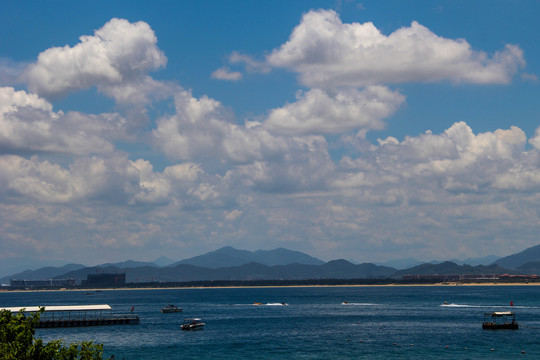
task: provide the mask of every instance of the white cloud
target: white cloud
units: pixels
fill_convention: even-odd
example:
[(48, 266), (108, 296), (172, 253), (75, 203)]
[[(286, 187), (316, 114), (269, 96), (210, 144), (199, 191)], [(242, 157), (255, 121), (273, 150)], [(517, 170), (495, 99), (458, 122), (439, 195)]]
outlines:
[[(39, 55), (38, 61), (27, 68), (23, 76), (27, 82), (30, 90), (44, 97), (57, 97), (95, 86), (102, 92), (114, 96), (120, 101), (126, 99), (119, 95), (118, 88), (124, 88), (141, 91), (130, 87), (130, 83), (137, 83), (146, 78), (146, 72), (165, 66), (166, 58), (156, 45), (157, 39), (149, 25), (143, 22), (130, 23), (126, 20), (114, 18), (96, 31), (94, 36), (80, 36), (80, 43), (72, 47), (67, 46), (50, 48)], [(128, 98), (146, 98), (148, 91), (144, 94)]]
[(472, 50), (469, 44), (463, 39), (453, 40), (438, 36), (425, 27), (414, 21), (410, 27), (401, 28), (386, 37), (370, 22), (362, 24), (357, 23), (343, 24), (335, 11), (320, 10), (311, 11), (304, 15), (300, 24), (295, 28), (287, 42), (267, 56), (267, 61), (271, 66), (288, 68), (298, 72), (302, 83), (310, 87), (329, 88), (344, 86), (358, 87), (374, 84), (384, 84), (408, 82), (428, 82), (444, 80), (483, 84), (508, 83), (519, 68), (525, 65), (522, 49), (514, 45), (506, 45), (505, 49), (490, 56), (484, 53)]
[(237, 163), (247, 162), (263, 158), (263, 153), (271, 153), (279, 150), (275, 148), (283, 148), (283, 141), (271, 136), (259, 127), (251, 128), (243, 127), (233, 123), (226, 109), (217, 101), (204, 96), (199, 99), (195, 98), (187, 91), (179, 91), (175, 97), (176, 114), (162, 118), (157, 120), (157, 127), (153, 132), (155, 146), (162, 150), (167, 156), (173, 159), (189, 160), (198, 159), (219, 159), (223, 161)]
[(88, 201), (114, 205), (138, 205), (142, 204), (154, 206), (167, 205), (173, 198), (180, 202), (191, 201), (193, 192), (200, 201), (201, 186), (212, 186), (201, 183), (209, 178), (203, 178), (204, 172), (198, 164), (188, 163), (175, 165), (165, 168), (163, 172), (155, 172), (151, 163), (143, 159), (129, 160), (123, 154), (106, 158), (94, 157), (79, 157), (66, 168), (34, 156), (29, 159), (14, 155), (0, 156), (0, 191), (6, 204), (23, 196), (32, 202), (47, 204), (65, 203), (72, 204)]
[(535, 149), (540, 151), (540, 127), (538, 127), (535, 131), (535, 136), (529, 140), (529, 142)]
[[(441, 81), (480, 83), (507, 83), (524, 62), (520, 48), (510, 45), (492, 56), (473, 50), (466, 41), (441, 38), (416, 22), (385, 37), (373, 24), (344, 24), (333, 11), (312, 11), (306, 14), (287, 42), (262, 61), (234, 52), (229, 59), (231, 63), (243, 63), (249, 71), (268, 72), (272, 66), (296, 70), (307, 88), (296, 100), (241, 124), (223, 104), (207, 96), (196, 97), (178, 85), (154, 80), (147, 73), (165, 65), (166, 58), (157, 47), (157, 39), (147, 23), (114, 19), (75, 46), (48, 49), (26, 70), (25, 79), (35, 93), (0, 87), (0, 179), (0, 233), (12, 249), (37, 249), (62, 254), (82, 248), (85, 254), (101, 253), (104, 246), (119, 259), (144, 253), (162, 255), (162, 251), (230, 244), (242, 247), (293, 245), (323, 257), (326, 249), (337, 249), (350, 258), (366, 252), (382, 255), (388, 250), (430, 257), (459, 256), (473, 248), (465, 243), (474, 239), (476, 249), (502, 240), (505, 231), (537, 223), (540, 185), (540, 130), (530, 139), (517, 127), (477, 134), (464, 122), (457, 122), (438, 135), (430, 131), (399, 140), (391, 135), (371, 145), (362, 135), (368, 131), (383, 128), (385, 119), (393, 115), (405, 101), (404, 95), (379, 84), (413, 81)], [(154, 99), (174, 95), (174, 112), (156, 119), (154, 129), (132, 128), (133, 117), (122, 117), (116, 113), (100, 114), (55, 111), (48, 99), (93, 87), (136, 115)], [(126, 139), (127, 130), (137, 130), (137, 139), (151, 138), (154, 148), (169, 157), (169, 163), (153, 152), (146, 159), (129, 153), (131, 144), (118, 144), (126, 153), (115, 150), (115, 141)], [(241, 79), (241, 74), (224, 67), (211, 76), (232, 81)], [(537, 241), (535, 231), (521, 234), (521, 242)], [(344, 157), (342, 145), (347, 140), (353, 145)], [(154, 109), (163, 115), (160, 103)]]
[(70, 112), (66, 114), (62, 112), (54, 112), (50, 103), (34, 94), (23, 91), (16, 91), (9, 87), (0, 88), (0, 148), (4, 152), (56, 152), (77, 154), (100, 153), (109, 152), (114, 149), (111, 139), (117, 137), (122, 137), (125, 129), (125, 120), (117, 114), (88, 115), (76, 112)]
[[(346, 157), (341, 164), (343, 175), (334, 179), (334, 185), (339, 188), (362, 188), (369, 191), (370, 196), (381, 191), (386, 194), (391, 189), (401, 189), (401, 194), (409, 194), (405, 197), (421, 199), (441, 200), (448, 195), (441, 196), (440, 192), (496, 192), (501, 186), (499, 177), (503, 176), (507, 184), (509, 174), (515, 175), (521, 168), (533, 190), (537, 185), (530, 181), (530, 162), (532, 154), (525, 151), (526, 137), (522, 130), (514, 126), (507, 130), (498, 130), (475, 135), (470, 127), (463, 121), (454, 124), (442, 134), (438, 135), (428, 132), (416, 137), (408, 137), (401, 142), (394, 139), (380, 141), (378, 146), (374, 146), (357, 161)], [(432, 194), (427, 196), (426, 191)]]
[(5, 85), (12, 85), (19, 82), (18, 78), (22, 74), (24, 70), (28, 65), (27, 63), (17, 62), (7, 58), (0, 56), (0, 84)]
[(235, 64), (243, 63), (248, 71), (262, 73), (268, 73), (271, 69), (270, 65), (263, 61), (259, 61), (255, 60), (252, 56), (244, 54), (234, 51), (229, 57), (230, 63)]
[(334, 134), (354, 130), (364, 129), (369, 130), (380, 129), (384, 127), (383, 119), (393, 114), (404, 101), (404, 96), (385, 87), (379, 86), (371, 86), (361, 91), (353, 90), (344, 90), (331, 94), (319, 89), (313, 89), (298, 96), (297, 102), (272, 110), (264, 123), (264, 127), (276, 133), (300, 135), (305, 134)]
[(228, 67), (222, 67), (222, 68), (215, 70), (211, 75), (212, 78), (222, 80), (233, 81), (237, 81), (241, 79), (242, 79), (242, 74), (239, 72), (235, 71), (235, 72), (231, 71)]
[[(234, 124), (221, 104), (207, 97), (195, 98), (187, 91), (181, 91), (175, 96), (176, 114), (157, 120), (157, 128), (153, 131), (154, 145), (172, 159), (187, 161), (201, 161), (207, 166), (217, 166), (216, 161), (226, 172), (225, 180), (232, 188), (240, 184), (270, 192), (279, 191), (290, 192), (292, 188), (298, 189), (304, 187), (309, 188), (318, 186), (333, 166), (328, 151), (328, 145), (324, 137), (307, 135), (300, 137), (294, 136), (294, 132), (284, 135), (274, 135), (259, 123), (249, 123), (244, 126)], [(201, 194), (210, 195), (207, 186)]]

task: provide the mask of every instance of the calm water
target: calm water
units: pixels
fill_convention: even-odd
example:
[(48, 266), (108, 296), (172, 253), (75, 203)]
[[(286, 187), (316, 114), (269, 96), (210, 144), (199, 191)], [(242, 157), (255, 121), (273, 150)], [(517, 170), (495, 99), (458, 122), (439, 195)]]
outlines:
[[(449, 286), (445, 287), (351, 287), (212, 289), (124, 290), (103, 291), (87, 295), (84, 291), (50, 292), (0, 293), (0, 307), (10, 306), (100, 304), (110, 304), (115, 313), (127, 313), (133, 305), (141, 320), (141, 325), (52, 329), (39, 329), (36, 335), (47, 341), (58, 338), (71, 342), (89, 340), (104, 344), (106, 356), (114, 354), (117, 359), (180, 359), (188, 356), (193, 359), (324, 359), (332, 358), (357, 359), (418, 359), (487, 359), (540, 358), (540, 286), (511, 286), (489, 287)], [(507, 330), (489, 331), (480, 329), (484, 312), (509, 310), (511, 300), (521, 327), (518, 331)], [(184, 317), (201, 317), (207, 324), (203, 330), (192, 332), (180, 331), (179, 326)], [(184, 313), (161, 314), (159, 309), (168, 302), (181, 306)], [(274, 305), (285, 301), (287, 306)], [(262, 306), (252, 305), (260, 301)]]

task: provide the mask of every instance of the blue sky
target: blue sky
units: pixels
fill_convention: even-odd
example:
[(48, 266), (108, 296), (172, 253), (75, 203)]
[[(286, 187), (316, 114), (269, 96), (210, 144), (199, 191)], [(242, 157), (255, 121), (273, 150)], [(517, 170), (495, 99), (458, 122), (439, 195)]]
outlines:
[(2, 2), (0, 6), (0, 210), (0, 259), (68, 260), (89, 265), (129, 259), (152, 260), (162, 255), (179, 260), (228, 245), (250, 250), (284, 247), (308, 253), (324, 260), (340, 258), (368, 262), (412, 257), (424, 260), (506, 255), (537, 244), (539, 227), (540, 151), (539, 53), (537, 23), (540, 3), (531, 1), (340, 1), (106, 1)]

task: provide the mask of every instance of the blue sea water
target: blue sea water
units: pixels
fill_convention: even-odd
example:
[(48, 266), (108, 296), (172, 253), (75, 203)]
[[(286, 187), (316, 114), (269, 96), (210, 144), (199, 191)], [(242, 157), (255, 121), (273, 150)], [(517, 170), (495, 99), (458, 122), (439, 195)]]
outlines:
[[(47, 341), (60, 338), (67, 342), (90, 341), (104, 344), (105, 355), (127, 360), (180, 359), (188, 357), (192, 359), (379, 359), (495, 359), (540, 358), (540, 286), (449, 286), (371, 287), (360, 287), (219, 288), (201, 289), (104, 290), (100, 292), (68, 291), (48, 292), (0, 292), (0, 307), (50, 305), (109, 304), (115, 313), (128, 313), (133, 305), (142, 322), (138, 325), (125, 325), (72, 328), (38, 329), (35, 335)], [(521, 326), (519, 330), (481, 330), (484, 312), (513, 310)], [(182, 319), (189, 317), (201, 317), (207, 325), (203, 330), (190, 332), (179, 330)], [(162, 314), (159, 310), (169, 302), (184, 308), (182, 313)]]

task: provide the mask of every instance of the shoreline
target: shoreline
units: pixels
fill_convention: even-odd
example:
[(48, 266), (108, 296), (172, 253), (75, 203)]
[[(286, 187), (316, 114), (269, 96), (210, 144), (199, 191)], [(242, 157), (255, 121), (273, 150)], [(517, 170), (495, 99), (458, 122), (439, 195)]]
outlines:
[(264, 288), (321, 288), (358, 287), (437, 287), (460, 286), (540, 286), (540, 282), (527, 283), (519, 282), (472, 282), (468, 283), (452, 282), (444, 283), (430, 283), (432, 284), (419, 283), (401, 284), (397, 283), (381, 284), (344, 284), (330, 285), (321, 284), (317, 285), (313, 284), (305, 285), (258, 285), (214, 286), (182, 286), (160, 287), (129, 287), (107, 288), (87, 288), (83, 289), (79, 288), (43, 289), (0, 289), (0, 293), (4, 292), (8, 293), (23, 292), (56, 292), (60, 291), (95, 292), (105, 291), (152, 290), (178, 290), (201, 289), (221, 289)]

